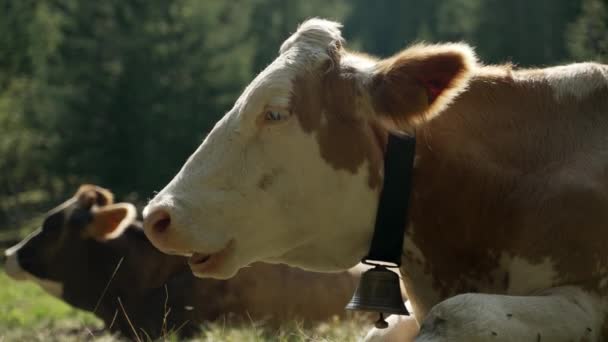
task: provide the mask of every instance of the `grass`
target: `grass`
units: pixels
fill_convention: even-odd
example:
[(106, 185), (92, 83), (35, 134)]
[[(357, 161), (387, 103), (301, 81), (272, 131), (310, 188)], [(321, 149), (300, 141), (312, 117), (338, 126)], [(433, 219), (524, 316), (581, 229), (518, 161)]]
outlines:
[(70, 335), (76, 335), (77, 330), (99, 330), (103, 324), (91, 314), (75, 309), (61, 301), (49, 295), (36, 285), (30, 282), (16, 282), (9, 278), (4, 272), (0, 270), (0, 341), (15, 341), (32, 340), (36, 341), (69, 340)]
[[(12, 281), (0, 268), (0, 342), (25, 341), (101, 341), (118, 342), (120, 338), (101, 331), (103, 324), (92, 314), (78, 310), (49, 295), (33, 283)], [(284, 342), (315, 341), (354, 341), (360, 339), (372, 325), (369, 319), (355, 317), (347, 320), (335, 319), (306, 328), (296, 322), (290, 322), (278, 329), (270, 328), (254, 323), (239, 326), (231, 325), (226, 322), (217, 322), (204, 325), (202, 333), (193, 341), (209, 342), (216, 341), (239, 342), (269, 341)], [(164, 341), (179, 341), (175, 336), (167, 336)]]
[(5, 328), (20, 327), (33, 327), (41, 324), (45, 325), (63, 319), (73, 319), (81, 321), (86, 324), (93, 324), (98, 321), (93, 315), (74, 309), (60, 300), (48, 295), (40, 288), (36, 285), (30, 282), (17, 282), (8, 278), (4, 272), (0, 272), (0, 304), (0, 327)]

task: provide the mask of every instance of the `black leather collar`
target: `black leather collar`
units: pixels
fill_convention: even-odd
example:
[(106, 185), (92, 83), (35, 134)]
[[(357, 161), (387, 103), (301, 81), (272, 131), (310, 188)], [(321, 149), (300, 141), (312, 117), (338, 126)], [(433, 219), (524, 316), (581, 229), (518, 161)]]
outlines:
[(416, 137), (402, 134), (389, 133), (384, 163), (384, 179), (377, 211), (374, 232), (369, 252), (362, 262), (373, 265), (389, 263), (396, 267), (400, 266), (405, 230), (407, 225), (409, 204), (412, 187), (412, 173), (414, 164)]

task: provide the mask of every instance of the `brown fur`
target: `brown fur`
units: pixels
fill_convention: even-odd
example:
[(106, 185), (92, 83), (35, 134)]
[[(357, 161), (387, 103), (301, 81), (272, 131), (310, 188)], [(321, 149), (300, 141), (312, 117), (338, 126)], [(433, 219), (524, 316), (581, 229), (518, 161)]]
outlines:
[(111, 204), (95, 210), (92, 222), (86, 227), (85, 232), (91, 237), (99, 241), (104, 241), (110, 239), (115, 236), (122, 234), (122, 230), (127, 228), (126, 224), (121, 224), (123, 220), (127, 219), (130, 205), (126, 203), (121, 203), (117, 204)]
[(89, 184), (85, 184), (80, 186), (75, 196), (80, 203), (84, 206), (90, 206), (94, 204), (102, 206), (107, 205), (114, 203), (114, 197), (112, 193), (108, 190), (104, 188), (94, 185)]
[[(550, 87), (539, 72), (515, 72), (515, 80), (508, 71), (486, 72), (482, 68), (471, 82), (468, 90), (434, 120), (417, 128), (419, 138), (411, 215), (412, 227), (408, 236), (423, 253), (425, 259), (424, 272), (433, 275), (435, 289), (445, 297), (469, 291), (505, 293), (508, 283), (500, 280), (510, 276), (499, 265), (500, 255), (518, 256), (533, 264), (542, 263), (547, 257), (553, 263), (558, 277), (553, 283), (543, 284), (543, 288), (565, 285), (578, 285), (605, 294), (606, 288), (600, 288), (599, 278), (608, 276), (608, 256), (605, 252), (608, 231), (605, 226), (608, 221), (608, 169), (596, 175), (598, 168), (590, 167), (595, 158), (608, 158), (605, 140), (608, 103), (605, 87), (581, 101), (571, 98), (556, 103)], [(417, 267), (411, 256), (406, 256), (405, 273), (410, 267)], [(415, 286), (410, 285), (410, 291), (416, 293)]]
[(356, 100), (362, 98), (362, 90), (358, 88), (351, 69), (330, 68), (328, 72), (322, 72), (321, 78), (312, 73), (301, 76), (294, 81), (294, 89), (291, 101), (291, 111), (296, 115), (303, 130), (308, 133), (314, 133), (319, 144), (322, 157), (337, 170), (344, 170), (354, 174), (366, 161), (369, 175), (368, 180), (370, 187), (377, 188), (381, 185), (382, 153), (375, 144), (369, 142), (377, 141), (375, 124), (370, 122), (358, 113), (360, 105)]
[[(338, 51), (330, 51), (330, 60), (318, 70), (301, 75), (294, 80), (290, 109), (297, 117), (303, 130), (308, 133), (314, 133), (319, 143), (321, 156), (337, 170), (345, 170), (353, 174), (367, 161), (368, 182), (371, 188), (378, 189), (382, 182), (383, 150), (378, 148), (387, 137), (377, 120), (368, 120), (372, 117), (389, 118), (400, 126), (405, 122), (409, 125), (430, 117), (449, 103), (450, 99), (462, 89), (462, 84), (467, 81), (470, 69), (474, 63), (474, 55), (459, 44), (445, 46), (414, 46), (391, 58), (380, 62), (370, 85), (360, 83), (356, 70), (351, 67), (340, 65), (341, 54), (349, 53), (344, 50)], [(433, 86), (437, 92), (432, 94), (428, 88), (429, 84)], [(375, 113), (370, 115), (372, 109)]]
[(370, 86), (370, 93), (376, 114), (388, 118), (401, 126), (419, 122), (430, 118), (436, 113), (445, 108), (452, 98), (463, 88), (463, 84), (467, 82), (470, 70), (474, 67), (475, 59), (471, 52), (463, 46), (454, 44), (444, 45), (415, 45), (388, 59), (379, 62)]
[[(446, 298), (462, 293), (477, 292), (527, 295), (534, 291), (565, 285), (580, 286), (604, 297), (608, 296), (608, 256), (605, 245), (608, 240), (608, 106), (607, 86), (599, 87), (582, 98), (565, 96), (558, 99), (544, 69), (515, 71), (509, 66), (479, 67), (472, 72), (464, 57), (459, 61), (458, 52), (444, 51), (435, 57), (432, 50), (407, 52), (380, 63), (379, 72), (372, 80), (369, 97), (357, 86), (351, 70), (344, 66), (301, 76), (294, 81), (292, 108), (304, 130), (316, 135), (323, 158), (331, 165), (354, 173), (366, 159), (370, 162), (370, 184), (379, 185), (386, 131), (377, 121), (391, 117), (398, 127), (414, 127), (418, 138), (410, 218), (412, 224), (406, 236), (423, 254), (419, 259), (410, 251), (406, 251), (402, 271), (409, 296), (422, 318), (433, 305)], [(554, 279), (545, 279), (534, 287), (511, 276), (508, 264), (514, 257), (533, 265), (548, 263), (556, 274)], [(429, 100), (429, 92), (416, 81), (426, 75), (445, 80), (436, 104)], [(425, 274), (431, 277), (437, 298), (422, 298), (416, 293), (429, 292), (411, 274)]]

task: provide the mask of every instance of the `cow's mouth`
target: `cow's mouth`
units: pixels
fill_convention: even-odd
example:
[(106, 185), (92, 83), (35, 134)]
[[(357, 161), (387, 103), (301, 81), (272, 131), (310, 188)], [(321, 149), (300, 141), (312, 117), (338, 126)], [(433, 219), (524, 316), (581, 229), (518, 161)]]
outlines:
[(234, 249), (234, 240), (230, 240), (226, 246), (217, 252), (209, 254), (194, 252), (190, 258), (188, 259), (188, 263), (192, 271), (196, 275), (200, 275), (212, 272), (223, 264), (226, 259)]

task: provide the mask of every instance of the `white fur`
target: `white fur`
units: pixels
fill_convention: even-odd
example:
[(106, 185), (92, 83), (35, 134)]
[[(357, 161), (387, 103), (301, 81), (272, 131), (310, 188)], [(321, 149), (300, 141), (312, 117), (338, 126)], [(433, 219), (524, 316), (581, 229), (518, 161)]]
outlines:
[[(291, 82), (300, 74), (308, 72), (331, 58), (329, 48), (341, 44), (339, 24), (316, 19), (302, 24), (298, 31), (282, 45), (280, 56), (247, 87), (231, 111), (224, 116), (171, 182), (150, 202), (144, 211), (145, 217), (155, 210), (164, 209), (171, 213), (171, 230), (162, 239), (150, 233), (150, 229), (145, 225), (150, 240), (160, 249), (169, 252), (186, 252), (217, 253), (234, 240), (234, 253), (228, 253), (219, 268), (201, 276), (224, 278), (232, 277), (239, 268), (254, 261), (280, 262), (320, 270), (341, 270), (355, 265), (366, 252), (373, 227), (378, 192), (367, 185), (367, 165), (363, 164), (355, 174), (334, 169), (321, 156), (315, 135), (304, 132), (296, 117), (291, 117), (282, 122), (260, 127), (260, 117), (268, 107), (284, 106), (288, 103), (292, 90)], [(266, 190), (258, 186), (261, 177), (272, 173), (273, 183)], [(317, 197), (316, 201), (309, 201), (311, 192)], [(336, 249), (336, 241), (341, 241), (341, 249)]]
[[(238, 257), (227, 260), (217, 273), (206, 275), (221, 278), (230, 277), (242, 266), (257, 260), (288, 263), (306, 268), (329, 270), (346, 269), (356, 264), (367, 250), (373, 224), (377, 194), (367, 184), (367, 167), (364, 163), (356, 174), (334, 169), (321, 157), (315, 136), (303, 132), (296, 119), (261, 132), (265, 137), (248, 138), (244, 128), (239, 136), (231, 126), (241, 124), (240, 120), (230, 120), (231, 112), (216, 127), (171, 183), (152, 200), (145, 212), (161, 207), (170, 210), (172, 218), (171, 232), (178, 242), (171, 246), (161, 245), (150, 235), (151, 241), (161, 249), (214, 253), (222, 249), (233, 238)], [(276, 185), (264, 190), (258, 186), (259, 178), (273, 169), (279, 170), (275, 178)], [(308, 197), (312, 190), (319, 200), (309, 202)], [(239, 119), (243, 120), (249, 115), (258, 113), (244, 113)], [(222, 139), (225, 144), (213, 144), (217, 139)], [(336, 249), (336, 241), (340, 241), (340, 249)], [(334, 200), (337, 194), (341, 200)]]
[(299, 26), (297, 31), (283, 43), (280, 49), (280, 53), (282, 54), (293, 48), (299, 48), (307, 50), (325, 50), (330, 46), (336, 46), (336, 44), (342, 44), (343, 40), (340, 29), (343, 26), (339, 23), (317, 18), (313, 18), (304, 22)]
[(579, 63), (574, 64), (549, 68), (545, 69), (546, 77), (554, 92), (554, 97), (558, 100), (568, 96), (572, 96), (579, 100), (584, 98), (595, 90), (602, 87), (608, 87), (608, 68), (602, 65), (594, 63)]
[[(404, 262), (400, 270), (402, 275), (408, 279), (416, 280), (417, 288), (416, 298), (409, 298), (409, 304), (415, 309), (411, 311), (416, 318), (421, 321), (430, 309), (426, 303), (437, 303), (440, 299), (440, 294), (434, 289), (432, 276), (429, 272), (428, 266), (425, 258), (421, 250), (413, 243), (411, 239), (405, 238), (404, 245), (404, 250), (406, 254), (411, 256), (417, 263), (411, 264)], [(414, 224), (410, 222), (408, 226), (409, 231), (415, 231)]]
[(509, 276), (509, 281), (507, 293), (518, 295), (525, 295), (544, 288), (549, 284), (553, 283), (558, 279), (558, 275), (556, 271), (553, 263), (548, 257), (544, 259), (539, 263), (532, 263), (521, 257), (515, 256), (502, 255), (500, 262), (502, 269), (508, 270)]
[(436, 305), (425, 319), (421, 327), (417, 342), (431, 341), (435, 342), (460, 341), (466, 342), (499, 341), (599, 341), (603, 319), (603, 311), (599, 304), (600, 300), (593, 295), (579, 288), (571, 287), (562, 287), (546, 291), (540, 296), (514, 296), (479, 294), (463, 294), (448, 299)]
[(380, 329), (374, 328), (370, 330), (363, 340), (365, 342), (409, 342), (414, 341), (414, 339), (418, 333), (419, 329), (418, 324), (413, 316), (390, 315), (386, 320), (389, 325), (386, 329)]

